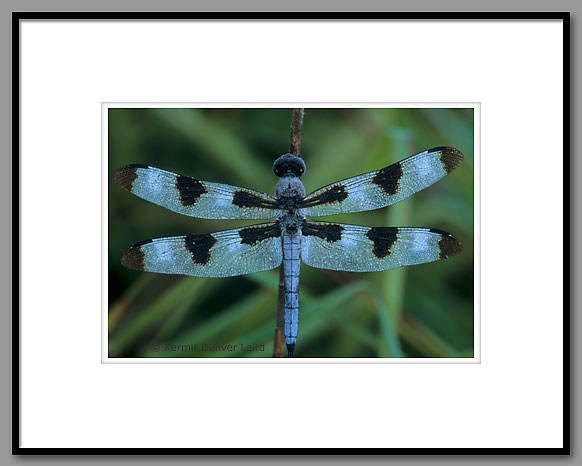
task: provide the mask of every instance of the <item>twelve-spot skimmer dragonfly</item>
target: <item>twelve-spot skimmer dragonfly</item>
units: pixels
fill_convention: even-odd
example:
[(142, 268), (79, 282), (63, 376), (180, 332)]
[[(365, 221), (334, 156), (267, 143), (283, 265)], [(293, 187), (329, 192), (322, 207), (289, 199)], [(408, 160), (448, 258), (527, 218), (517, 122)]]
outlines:
[(272, 269), (283, 264), (285, 295), (285, 337), (289, 356), (293, 356), (298, 333), (300, 261), (315, 268), (356, 272), (385, 271), (396, 267), (426, 263), (455, 256), (462, 251), (462, 244), (448, 232), (430, 228), (372, 227), (315, 221), (306, 217), (366, 211), (380, 208), (396, 203), (433, 184), (458, 167), (464, 158), (461, 152), (451, 147), (435, 147), (378, 170), (333, 183), (307, 195), (300, 179), (307, 167), (301, 157), (289, 154), (278, 157), (273, 166), (273, 172), (280, 178), (273, 196), (250, 189), (199, 180), (145, 165), (135, 164), (121, 168), (115, 174), (115, 179), (122, 187), (141, 198), (181, 214), (205, 219), (276, 219), (266, 223), (212, 233), (150, 239), (133, 244), (121, 257), (122, 264), (131, 269), (170, 274), (180, 274), (201, 277), (230, 277)]

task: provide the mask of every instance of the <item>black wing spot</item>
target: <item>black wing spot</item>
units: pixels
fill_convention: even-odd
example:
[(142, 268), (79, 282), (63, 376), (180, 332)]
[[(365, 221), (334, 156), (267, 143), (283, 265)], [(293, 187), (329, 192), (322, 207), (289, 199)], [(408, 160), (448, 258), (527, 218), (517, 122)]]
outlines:
[(241, 208), (266, 208), (273, 209), (277, 207), (275, 202), (261, 197), (251, 192), (243, 190), (239, 190), (233, 193), (233, 197), (232, 204), (237, 206)]
[(323, 239), (331, 243), (341, 240), (342, 236), (343, 226), (336, 224), (326, 224), (328, 223), (317, 224), (310, 222), (304, 222), (302, 229), (302, 234), (308, 236), (315, 236)]
[(330, 204), (341, 203), (349, 196), (345, 188), (342, 184), (336, 184), (331, 186), (327, 189), (315, 196), (311, 197), (300, 205), (300, 208), (305, 208), (323, 204)]
[(402, 178), (403, 172), (402, 167), (400, 162), (396, 162), (398, 163), (393, 164), (378, 171), (371, 181), (381, 187), (385, 193), (389, 195), (393, 195), (397, 193), (399, 186), (400, 179)]
[(145, 267), (144, 263), (145, 255), (144, 251), (140, 247), (144, 245), (150, 243), (154, 240), (149, 239), (136, 243), (132, 246), (122, 255), (121, 260), (122, 265), (130, 269), (144, 271)]
[(256, 227), (258, 226), (253, 226), (245, 228), (239, 230), (239, 235), (241, 239), (241, 243), (253, 246), (259, 242), (265, 240), (269, 238), (275, 238), (281, 236), (281, 231), (279, 223), (275, 223), (271, 225)]
[(201, 195), (209, 191), (208, 190), (203, 183), (195, 179), (181, 175), (177, 175), (176, 178), (175, 186), (179, 193), (180, 201), (183, 206), (189, 207), (195, 205)]
[(464, 158), (463, 154), (458, 150), (454, 148), (442, 146), (438, 146), (427, 151), (428, 153), (435, 152), (441, 152), (440, 160), (446, 173), (448, 174), (450, 173), (461, 164)]
[(366, 236), (373, 242), (373, 253), (377, 258), (382, 259), (390, 255), (391, 249), (397, 240), (397, 228), (373, 227), (366, 232)]
[(210, 259), (210, 251), (212, 247), (217, 241), (211, 234), (202, 234), (198, 235), (192, 234), (185, 237), (184, 241), (186, 249), (191, 253), (193, 262), (199, 265), (206, 265)]
[(150, 168), (146, 165), (135, 164), (129, 165), (120, 169), (115, 172), (114, 177), (115, 181), (122, 187), (127, 190), (131, 192), (133, 188), (134, 181), (138, 178), (137, 169), (140, 168)]
[(463, 251), (463, 247), (461, 243), (454, 236), (447, 232), (442, 230), (432, 228), (428, 230), (433, 233), (439, 234), (441, 238), (438, 242), (438, 246), (440, 251), (439, 256), (440, 259), (445, 259), (459, 254)]

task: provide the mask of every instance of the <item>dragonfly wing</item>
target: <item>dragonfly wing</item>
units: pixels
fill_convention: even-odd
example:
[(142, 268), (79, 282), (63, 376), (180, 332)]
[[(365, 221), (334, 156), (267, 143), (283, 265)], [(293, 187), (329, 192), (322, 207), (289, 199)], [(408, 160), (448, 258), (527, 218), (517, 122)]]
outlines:
[(448, 174), (461, 164), (463, 159), (463, 154), (456, 149), (448, 147), (436, 147), (417, 154), (377, 171), (367, 173), (334, 183), (313, 192), (304, 198), (300, 206), (308, 216), (320, 216), (372, 210), (384, 207), (396, 203), (433, 184)]
[(279, 212), (276, 199), (270, 195), (249, 189), (229, 185), (203, 181), (159, 169), (151, 166), (134, 164), (119, 169), (115, 174), (115, 180), (125, 189), (139, 197), (155, 204), (184, 215), (200, 218), (213, 219), (270, 219), (278, 216)]
[(306, 220), (302, 228), (301, 258), (305, 264), (317, 268), (355, 272), (383, 271), (403, 266), (422, 264), (452, 257), (462, 252), (462, 244), (452, 235), (442, 230), (423, 228), (368, 227), (364, 226), (322, 222)]
[(282, 261), (282, 249), (281, 230), (277, 221), (252, 226), (206, 234), (195, 234), (183, 236), (159, 238), (139, 242), (129, 248), (123, 255), (121, 261), (123, 265), (131, 269), (168, 274), (177, 274), (201, 277), (227, 277), (248, 274), (271, 269), (279, 266)]

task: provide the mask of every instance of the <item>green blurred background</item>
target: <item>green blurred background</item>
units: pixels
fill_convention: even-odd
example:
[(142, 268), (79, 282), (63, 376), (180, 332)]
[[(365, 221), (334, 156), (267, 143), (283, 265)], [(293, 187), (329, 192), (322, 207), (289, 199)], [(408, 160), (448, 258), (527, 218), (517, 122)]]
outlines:
[[(402, 226), (439, 228), (451, 232), (464, 244), (464, 253), (448, 260), (374, 273), (332, 272), (301, 265), (300, 320), (296, 357), (421, 357), (428, 358), (473, 357), (474, 160), (474, 109), (306, 109), (300, 150), (308, 168), (302, 179), (308, 193), (329, 183), (383, 167), (433, 146), (452, 146), (462, 151), (466, 160), (457, 170), (436, 184), (395, 205), (374, 211), (336, 216), (318, 219), (371, 226)], [(197, 219), (179, 215), (134, 196), (113, 182), (113, 173), (121, 166), (132, 163), (147, 164), (203, 180), (244, 186), (272, 194), (277, 180), (271, 169), (274, 160), (288, 151), (291, 109), (168, 109), (126, 108), (109, 109), (109, 357), (272, 357), (276, 317), (278, 269), (240, 277), (212, 279), (157, 274), (124, 269), (119, 258), (132, 243), (149, 238), (218, 231), (260, 222)], [(166, 345), (192, 345), (210, 344), (264, 345), (264, 351), (165, 351)]]

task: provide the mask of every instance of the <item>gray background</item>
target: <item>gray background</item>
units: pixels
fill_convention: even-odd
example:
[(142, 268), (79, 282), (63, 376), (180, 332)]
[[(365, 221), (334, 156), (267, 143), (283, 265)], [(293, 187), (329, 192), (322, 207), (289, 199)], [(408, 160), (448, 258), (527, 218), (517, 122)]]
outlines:
[[(296, 0), (292, 3), (269, 0), (249, 0), (243, 3), (237, 0), (219, 1), (165, 0), (161, 2), (153, 0), (81, 0), (22, 1), (4, 0), (0, 5), (1, 62), (0, 85), (2, 104), (0, 142), (2, 149), (0, 176), (0, 205), (5, 221), (0, 224), (2, 239), (2, 271), (4, 275), (0, 281), (2, 301), (5, 305), (0, 326), (0, 362), (3, 376), (1, 382), (1, 419), (0, 456), (2, 464), (45, 462), (54, 464), (86, 462), (94, 464), (123, 464), (159, 463), (186, 464), (195, 461), (199, 464), (270, 464), (274, 458), (228, 457), (94, 457), (90, 458), (70, 457), (11, 457), (11, 316), (11, 194), (11, 11), (509, 11), (571, 11), (571, 53), (572, 143), (571, 150), (572, 212), (576, 214), (574, 206), (580, 201), (580, 190), (576, 183), (582, 176), (582, 165), (579, 154), (580, 132), (576, 123), (581, 108), (580, 81), (582, 75), (580, 67), (581, 36), (578, 28), (582, 11), (582, 3), (578, 0), (529, 1), (521, 0), (491, 0), (487, 3), (462, 0), (442, 0), (437, 3), (432, 0), (386, 1), (360, 0), (353, 2), (342, 0)], [(357, 462), (379, 464), (389, 461), (393, 464), (460, 463), (471, 461), (478, 463), (514, 464), (579, 463), (581, 456), (578, 452), (581, 412), (580, 404), (574, 396), (572, 403), (572, 457), (483, 457), (479, 458), (453, 457), (383, 457), (277, 458), (277, 464), (292, 464), (300, 461), (304, 464), (351, 464)], [(576, 395), (580, 390), (580, 370), (575, 370), (581, 361), (580, 344), (574, 336), (582, 334), (582, 320), (578, 314), (581, 290), (572, 278), (572, 386), (572, 393)], [(572, 276), (577, 276), (581, 260), (580, 248), (571, 244)], [(572, 215), (572, 238), (579, 238), (581, 230), (581, 215)]]

